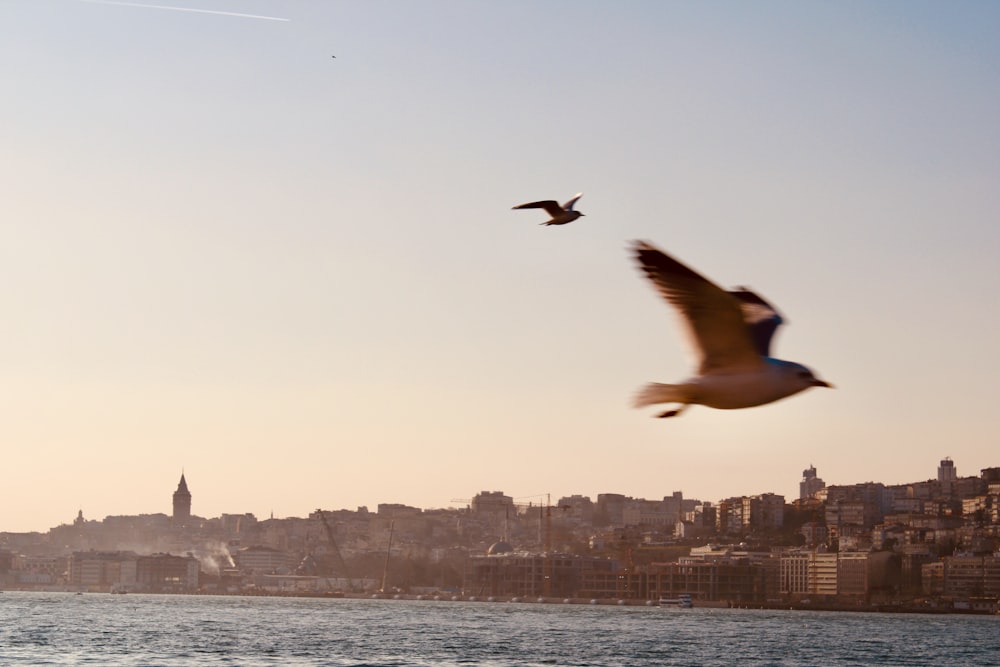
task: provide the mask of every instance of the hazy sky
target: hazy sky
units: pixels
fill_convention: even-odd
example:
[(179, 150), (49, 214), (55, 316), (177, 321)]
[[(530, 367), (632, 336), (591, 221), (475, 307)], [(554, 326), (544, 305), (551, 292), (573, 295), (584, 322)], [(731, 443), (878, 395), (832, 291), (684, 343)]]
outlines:
[[(802, 471), (812, 463), (828, 484), (909, 482), (935, 477), (938, 460), (950, 455), (962, 477), (1000, 463), (1000, 353), (1000, 2), (732, 2), (157, 0), (145, 4), (207, 10), (215, 14), (72, 0), (0, 0), (0, 296), (2, 349), (0, 531), (44, 530), (75, 518), (171, 511), (170, 497), (184, 469), (198, 516), (251, 512), (264, 519), (392, 501), (430, 509), (491, 489), (524, 499), (610, 492), (657, 499), (676, 491), (704, 500), (769, 491), (796, 498)], [(837, 389), (816, 389), (768, 406), (736, 412), (694, 407), (678, 419), (658, 420), (629, 403), (644, 382), (683, 380), (692, 367), (671, 311), (636, 270), (626, 248), (632, 239), (648, 239), (724, 286), (749, 285), (782, 310), (790, 324), (778, 334), (775, 356), (807, 364)], [(584, 218), (563, 227), (539, 227), (545, 213), (510, 209), (531, 199), (566, 199), (582, 189)]]

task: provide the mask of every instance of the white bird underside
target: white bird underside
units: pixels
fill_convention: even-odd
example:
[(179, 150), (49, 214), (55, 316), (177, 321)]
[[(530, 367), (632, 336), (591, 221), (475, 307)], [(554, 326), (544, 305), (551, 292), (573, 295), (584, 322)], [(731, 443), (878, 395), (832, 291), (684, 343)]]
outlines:
[(799, 364), (771, 358), (769, 352), (772, 336), (783, 320), (776, 310), (760, 296), (744, 288), (726, 291), (648, 243), (640, 241), (633, 246), (640, 267), (659, 292), (679, 313), (682, 326), (693, 347), (697, 359), (697, 375), (679, 384), (649, 383), (635, 397), (636, 407), (662, 403), (679, 403), (682, 407), (658, 415), (662, 417), (675, 416), (692, 403), (720, 409), (736, 409), (766, 404), (794, 394), (813, 386), (831, 386), (815, 377), (809, 369)]

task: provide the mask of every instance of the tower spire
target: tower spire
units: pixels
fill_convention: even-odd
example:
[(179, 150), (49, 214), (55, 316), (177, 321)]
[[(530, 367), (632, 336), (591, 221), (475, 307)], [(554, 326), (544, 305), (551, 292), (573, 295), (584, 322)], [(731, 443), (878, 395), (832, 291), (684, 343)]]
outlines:
[(177, 489), (173, 494), (173, 519), (176, 521), (185, 521), (191, 517), (191, 494), (188, 488), (183, 470)]

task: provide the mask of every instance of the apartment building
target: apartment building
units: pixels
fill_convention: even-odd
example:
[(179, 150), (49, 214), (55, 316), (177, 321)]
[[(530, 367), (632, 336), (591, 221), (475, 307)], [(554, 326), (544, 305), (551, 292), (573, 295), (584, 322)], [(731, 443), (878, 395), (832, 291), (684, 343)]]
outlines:
[(11, 572), (16, 583), (21, 585), (42, 586), (57, 584), (63, 582), (67, 568), (67, 558), (62, 556), (51, 556), (18, 554), (11, 561)]
[(85, 552), (74, 552), (69, 559), (68, 583), (75, 588), (94, 591), (121, 590), (132, 590), (136, 589), (137, 553), (130, 551), (87, 551)]
[(785, 500), (784, 496), (771, 493), (767, 493), (758, 495), (727, 498), (719, 503), (717, 514), (717, 528), (720, 534), (734, 535), (757, 531), (771, 531), (779, 529), (783, 526)]
[(842, 552), (837, 554), (837, 595), (842, 598), (847, 597), (863, 598), (867, 596), (869, 589), (869, 554), (865, 552)]
[(791, 552), (780, 555), (779, 578), (779, 593), (783, 595), (796, 596), (836, 596), (838, 592), (838, 553), (810, 552)]
[(942, 595), (961, 598), (983, 597), (994, 598), (1000, 598), (1000, 555), (995, 554), (990, 556), (959, 555), (943, 558), (942, 589)]

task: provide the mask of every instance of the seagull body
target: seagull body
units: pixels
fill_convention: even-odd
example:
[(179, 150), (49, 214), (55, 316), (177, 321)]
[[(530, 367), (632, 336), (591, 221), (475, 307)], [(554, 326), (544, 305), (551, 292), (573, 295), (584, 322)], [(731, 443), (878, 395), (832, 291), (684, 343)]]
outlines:
[(641, 241), (634, 244), (635, 256), (641, 268), (660, 293), (680, 314), (682, 323), (694, 346), (698, 363), (697, 374), (678, 384), (649, 383), (635, 397), (635, 407), (665, 403), (679, 403), (681, 408), (665, 411), (658, 417), (671, 417), (679, 414), (693, 403), (719, 409), (738, 409), (766, 404), (792, 395), (811, 387), (830, 387), (804, 365), (770, 357), (771, 337), (783, 321), (779, 313), (761, 297), (745, 288), (726, 291), (650, 244)]
[(584, 214), (574, 210), (573, 208), (578, 199), (582, 198), (582, 192), (574, 196), (564, 204), (560, 205), (557, 201), (553, 200), (536, 201), (514, 206), (513, 209), (543, 208), (550, 215), (551, 219), (539, 224), (546, 225), (562, 225), (572, 222), (580, 217), (584, 217)]

